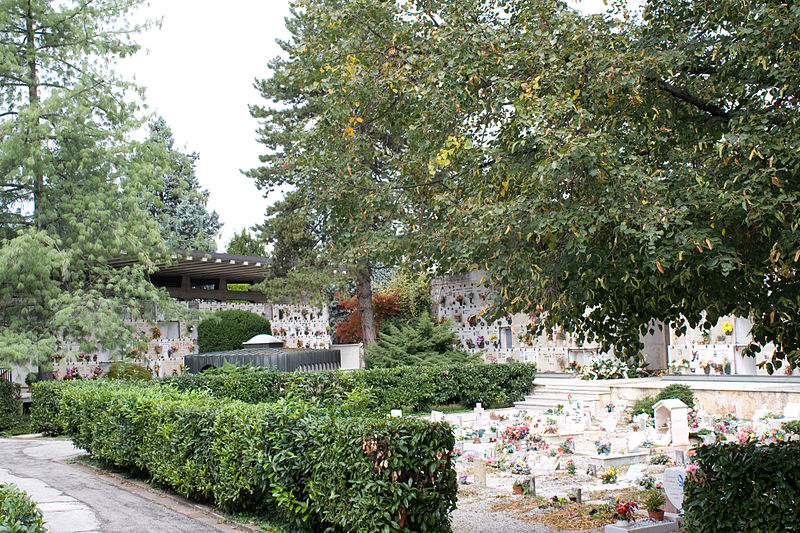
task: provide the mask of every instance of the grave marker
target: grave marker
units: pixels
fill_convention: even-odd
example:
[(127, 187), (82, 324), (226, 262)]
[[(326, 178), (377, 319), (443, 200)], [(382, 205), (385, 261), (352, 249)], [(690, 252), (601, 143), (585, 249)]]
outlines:
[(676, 509), (681, 510), (684, 496), (683, 488), (687, 470), (683, 467), (672, 467), (665, 470), (663, 476), (662, 481), (666, 496), (669, 501)]

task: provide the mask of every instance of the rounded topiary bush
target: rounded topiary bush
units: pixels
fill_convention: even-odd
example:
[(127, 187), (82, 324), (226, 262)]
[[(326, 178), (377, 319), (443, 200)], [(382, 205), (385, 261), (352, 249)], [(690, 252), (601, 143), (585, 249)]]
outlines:
[(666, 399), (679, 399), (690, 408), (694, 408), (694, 394), (690, 387), (682, 384), (671, 384), (662, 390), (656, 397), (656, 402)]
[(26, 385), (30, 386), (34, 383), (40, 381), (38, 372), (31, 372), (26, 375), (25, 381)]
[(270, 322), (261, 315), (241, 310), (226, 310), (217, 312), (210, 317), (200, 322), (198, 326), (198, 349), (200, 353), (238, 349), (242, 348), (242, 343), (259, 334), (271, 334)]
[(105, 376), (107, 379), (131, 381), (144, 380), (148, 380), (152, 379), (152, 372), (143, 366), (134, 363), (122, 362), (114, 362), (110, 367)]

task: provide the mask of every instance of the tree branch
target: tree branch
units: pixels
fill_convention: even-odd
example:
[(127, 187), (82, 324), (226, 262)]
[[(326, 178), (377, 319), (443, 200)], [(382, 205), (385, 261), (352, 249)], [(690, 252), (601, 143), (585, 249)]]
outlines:
[(716, 105), (702, 99), (682, 88), (670, 84), (656, 77), (646, 77), (645, 79), (650, 82), (655, 84), (657, 88), (671, 95), (676, 98), (692, 105), (712, 115), (721, 118), (728, 118), (728, 114), (723, 109)]

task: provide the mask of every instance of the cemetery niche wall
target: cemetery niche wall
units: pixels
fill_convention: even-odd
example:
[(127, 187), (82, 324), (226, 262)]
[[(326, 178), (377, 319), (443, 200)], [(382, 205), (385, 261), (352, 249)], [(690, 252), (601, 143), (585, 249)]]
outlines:
[[(566, 331), (557, 331), (552, 334), (535, 336), (530, 334), (528, 326), (533, 324), (537, 317), (522, 313), (510, 314), (490, 322), (485, 318), (489, 310), (489, 290), (481, 282), (485, 274), (482, 270), (467, 273), (438, 277), (431, 280), (431, 293), (434, 317), (440, 320), (450, 319), (452, 326), (458, 337), (458, 348), (476, 352), (484, 351), (484, 360), (491, 363), (513, 361), (536, 363), (540, 372), (563, 372), (569, 369), (571, 364), (585, 365), (598, 355), (609, 358), (614, 357), (612, 353), (598, 354), (598, 343), (578, 343), (573, 335)], [(666, 336), (665, 332), (643, 337), (644, 349), (651, 370), (665, 368), (667, 363)]]
[[(270, 304), (258, 290), (241, 291), (229, 290), (231, 284), (255, 285), (265, 279), (267, 258), (195, 251), (173, 256), (172, 264), (162, 266), (150, 279), (154, 285), (165, 288), (174, 299), (188, 310), (210, 313), (225, 310), (242, 310), (261, 315), (270, 321), (273, 335), (281, 340), (287, 348), (314, 350), (326, 350), (332, 347), (327, 308), (316, 308), (304, 305)], [(155, 376), (167, 376), (184, 372), (186, 356), (197, 354), (197, 323), (190, 320), (170, 320), (154, 305), (144, 317), (127, 316), (124, 321), (135, 326), (137, 331), (150, 339), (146, 349), (142, 351), (133, 349), (125, 356), (129, 359), (150, 369)], [(85, 379), (101, 375), (119, 357), (108, 351), (86, 354), (76, 344), (66, 346), (65, 350), (55, 356), (53, 374), (56, 379), (79, 377)], [(125, 267), (135, 260), (122, 257), (113, 264)], [(335, 363), (326, 359), (326, 368)]]

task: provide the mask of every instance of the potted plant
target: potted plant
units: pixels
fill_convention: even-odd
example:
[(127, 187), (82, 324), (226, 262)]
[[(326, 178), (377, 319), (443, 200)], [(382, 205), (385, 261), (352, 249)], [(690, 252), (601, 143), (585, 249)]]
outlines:
[(515, 481), (512, 486), (512, 490), (514, 495), (522, 495), (523, 487), (522, 483), (518, 482), (520, 481)]
[(665, 497), (662, 491), (656, 487), (645, 491), (643, 504), (647, 507), (649, 519), (660, 521), (664, 519), (664, 513)]
[(620, 525), (626, 524), (634, 520), (633, 513), (639, 506), (634, 502), (630, 502), (618, 501), (614, 508), (615, 510), (613, 517), (617, 520)]

